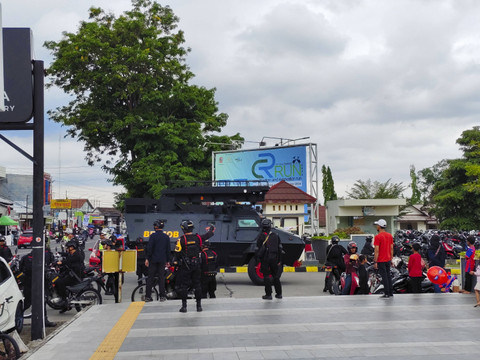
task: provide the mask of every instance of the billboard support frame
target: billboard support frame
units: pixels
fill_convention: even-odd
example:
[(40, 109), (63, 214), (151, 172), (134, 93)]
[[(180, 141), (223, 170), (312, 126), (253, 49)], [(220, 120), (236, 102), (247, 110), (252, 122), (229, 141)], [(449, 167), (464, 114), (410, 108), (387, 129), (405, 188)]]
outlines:
[(310, 195), (316, 198), (316, 202), (311, 205), (311, 217), (310, 215), (311, 224), (310, 235), (314, 235), (319, 233), (319, 197), (318, 164), (318, 159), (317, 144), (310, 143), (308, 144), (309, 150), (309, 160), (310, 168), (309, 166)]

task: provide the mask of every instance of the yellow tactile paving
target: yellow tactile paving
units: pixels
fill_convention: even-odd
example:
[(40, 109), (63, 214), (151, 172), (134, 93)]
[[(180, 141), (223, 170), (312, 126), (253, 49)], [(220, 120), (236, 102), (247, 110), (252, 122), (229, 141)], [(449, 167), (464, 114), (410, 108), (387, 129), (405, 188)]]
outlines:
[(96, 350), (94, 354), (90, 358), (90, 360), (113, 360), (142, 309), (145, 303), (143, 302), (133, 302), (127, 309)]

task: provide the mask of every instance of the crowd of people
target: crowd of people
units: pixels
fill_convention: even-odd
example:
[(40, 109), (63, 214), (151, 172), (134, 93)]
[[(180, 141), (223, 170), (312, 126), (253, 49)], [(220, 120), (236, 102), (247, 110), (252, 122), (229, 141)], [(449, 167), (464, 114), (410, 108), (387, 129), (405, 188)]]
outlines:
[[(368, 294), (368, 275), (365, 269), (365, 264), (369, 261), (373, 262), (373, 266), (379, 273), (382, 280), (383, 289), (382, 299), (388, 299), (393, 297), (392, 279), (390, 268), (392, 263), (394, 251), (394, 243), (392, 235), (386, 231), (387, 223), (383, 218), (373, 223), (376, 227), (377, 234), (374, 238), (370, 236), (366, 237), (364, 246), (361, 251), (361, 256), (357, 255), (357, 245), (354, 241), (349, 242), (346, 249), (339, 244), (340, 240), (337, 236), (333, 236), (330, 243), (326, 249), (326, 261), (337, 269), (338, 273), (346, 273), (344, 286), (342, 290), (343, 295), (353, 294), (352, 285), (352, 276), (359, 276), (359, 289), (354, 293), (359, 294)], [(425, 278), (424, 273), (427, 269), (436, 266), (445, 269), (446, 259), (446, 253), (439, 236), (435, 234), (430, 239), (426, 259), (423, 259), (420, 253), (421, 246), (417, 243), (412, 244), (412, 254), (408, 257), (409, 293), (418, 293), (422, 292), (421, 283)], [(469, 293), (475, 290), (476, 298), (476, 307), (480, 306), (480, 265), (475, 268), (475, 236), (469, 236), (466, 240), (468, 246), (465, 255), (465, 279), (462, 292)], [(438, 293), (446, 290), (441, 285), (433, 284), (434, 291)], [(474, 276), (478, 278), (474, 289), (472, 285)], [(328, 290), (325, 286), (324, 292)]]
[[(145, 302), (152, 302), (152, 286), (159, 286), (159, 299), (161, 303), (167, 299), (165, 285), (165, 267), (174, 266), (177, 273), (176, 289), (182, 303), (179, 311), (183, 313), (187, 312), (187, 294), (189, 290), (194, 292), (197, 311), (202, 311), (202, 299), (209, 297), (215, 299), (217, 266), (217, 255), (209, 246), (209, 239), (214, 235), (215, 227), (210, 226), (203, 235), (193, 232), (195, 226), (191, 220), (185, 220), (179, 225), (184, 234), (177, 241), (173, 257), (170, 246), (170, 238), (163, 230), (166, 221), (158, 220), (153, 223), (154, 231), (146, 242), (141, 238), (125, 243), (121, 242), (107, 229), (100, 231), (100, 250), (117, 250), (125, 247), (137, 250), (137, 279), (139, 286), (146, 277), (146, 287)], [(374, 237), (368, 236), (359, 255), (357, 245), (354, 241), (349, 242), (346, 249), (339, 243), (340, 239), (334, 235), (326, 250), (326, 261), (345, 273), (345, 281), (342, 291), (342, 295), (369, 294), (367, 263), (372, 263), (381, 276), (384, 292), (381, 299), (389, 299), (394, 296), (390, 268), (392, 263), (394, 242), (391, 234), (386, 231), (387, 223), (383, 218), (374, 223), (378, 234)], [(255, 256), (261, 264), (261, 270), (264, 276), (264, 300), (273, 300), (273, 288), (277, 299), (282, 299), (281, 269), (283, 248), (279, 236), (272, 231), (272, 221), (264, 218), (261, 223), (261, 231), (256, 240), (257, 249)], [(57, 261), (47, 246), (45, 256), (47, 266), (65, 266), (72, 271), (63, 273), (56, 283), (57, 292), (65, 302), (67, 286), (75, 284), (82, 275), (85, 264), (84, 252), (79, 250), (78, 236), (72, 231), (65, 231), (65, 252), (62, 260)], [(425, 268), (436, 266), (444, 268), (446, 257), (439, 235), (433, 235), (430, 240), (426, 260), (421, 257), (419, 244), (414, 243), (412, 247), (413, 253), (408, 258), (409, 292), (420, 293)], [(467, 240), (468, 248), (466, 252), (465, 277), (463, 292), (468, 293), (475, 289), (476, 299), (476, 307), (480, 306), (480, 265), (475, 269), (475, 238), (470, 236)], [(21, 258), (20, 268), (26, 275), (24, 294), (26, 309), (31, 305), (31, 279), (31, 252)], [(12, 258), (12, 253), (5, 241), (5, 237), (0, 236), (0, 254), (8, 263)], [(106, 294), (115, 294), (115, 286), (118, 282), (118, 274), (108, 274)], [(434, 284), (435, 293), (443, 291), (439, 285)], [(473, 290), (473, 277), (477, 275), (477, 284)], [(358, 277), (358, 290), (356, 281), (353, 285), (353, 277)], [(61, 312), (68, 310), (66, 302)], [(53, 324), (47, 320), (47, 326)]]

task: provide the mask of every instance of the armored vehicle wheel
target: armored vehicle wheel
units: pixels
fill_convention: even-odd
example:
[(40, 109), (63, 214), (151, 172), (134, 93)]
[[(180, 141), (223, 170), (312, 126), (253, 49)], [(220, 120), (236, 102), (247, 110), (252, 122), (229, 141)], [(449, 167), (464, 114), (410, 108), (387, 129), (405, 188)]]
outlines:
[(262, 272), (261, 271), (261, 262), (257, 261), (255, 257), (252, 257), (249, 262), (248, 265), (248, 274), (252, 282), (256, 285), (264, 285), (264, 277)]

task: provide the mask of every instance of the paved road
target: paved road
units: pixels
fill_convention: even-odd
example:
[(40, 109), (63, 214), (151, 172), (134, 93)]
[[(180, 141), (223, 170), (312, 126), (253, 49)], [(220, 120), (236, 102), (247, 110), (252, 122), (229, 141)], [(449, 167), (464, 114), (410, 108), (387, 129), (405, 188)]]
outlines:
[(473, 307), (475, 296), (458, 294), (402, 294), (383, 301), (376, 295), (287, 297), (282, 300), (264, 301), (258, 298), (217, 298), (204, 301), (204, 312), (195, 312), (194, 301), (190, 299), (188, 314), (178, 313), (179, 301), (121, 304), (115, 306), (101, 305), (91, 308), (28, 358), (32, 360), (46, 360), (61, 358), (76, 359), (134, 359), (197, 360), (290, 359), (351, 359), (428, 360), (477, 359), (480, 342), (477, 335), (480, 329), (480, 310)]
[[(217, 289), (216, 296), (219, 298), (260, 298), (264, 293), (263, 287), (253, 285), (249, 278), (247, 273), (219, 273), (217, 276)], [(296, 273), (284, 272), (282, 276), (283, 291), (285, 296), (322, 296), (330, 294), (321, 292), (323, 288), (325, 273), (307, 272)], [(128, 272), (125, 276), (125, 281), (123, 285), (122, 302), (130, 302), (131, 294), (134, 288), (137, 286), (136, 275)], [(77, 312), (73, 309), (60, 315), (58, 311), (47, 307), (48, 318), (52, 321), (62, 323), (71, 319)], [(87, 250), (92, 247), (99, 236), (95, 236), (93, 240), (88, 239), (85, 249), (86, 261), (91, 253)], [(108, 296), (102, 293), (103, 301), (104, 304), (115, 304), (114, 296)], [(17, 253), (21, 256), (30, 252), (30, 249), (19, 249)], [(51, 245), (53, 252), (57, 246), (60, 250), (60, 246), (53, 241)], [(29, 332), (30, 319), (26, 319), (25, 323), (27, 327), (25, 331)], [(13, 252), (16, 247), (12, 247)]]

